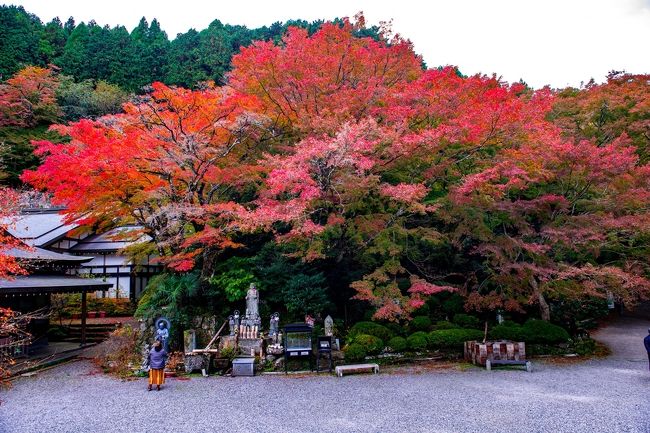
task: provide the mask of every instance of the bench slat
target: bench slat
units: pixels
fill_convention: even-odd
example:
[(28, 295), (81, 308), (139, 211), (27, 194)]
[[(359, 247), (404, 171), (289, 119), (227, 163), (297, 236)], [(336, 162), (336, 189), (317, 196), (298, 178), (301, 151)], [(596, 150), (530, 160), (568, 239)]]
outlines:
[(379, 368), (378, 364), (357, 364), (355, 365), (349, 365), (339, 366), (335, 367), (335, 371), (338, 377), (342, 377), (344, 372), (359, 372), (365, 370), (370, 370), (376, 374), (379, 372)]

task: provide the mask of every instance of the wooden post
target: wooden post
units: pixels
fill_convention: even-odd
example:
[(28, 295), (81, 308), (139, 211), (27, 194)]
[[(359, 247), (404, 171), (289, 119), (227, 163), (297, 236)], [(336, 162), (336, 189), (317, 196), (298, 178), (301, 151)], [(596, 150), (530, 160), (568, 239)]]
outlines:
[(82, 290), (81, 301), (81, 341), (80, 345), (83, 346), (86, 344), (86, 327), (87, 305), (87, 292)]

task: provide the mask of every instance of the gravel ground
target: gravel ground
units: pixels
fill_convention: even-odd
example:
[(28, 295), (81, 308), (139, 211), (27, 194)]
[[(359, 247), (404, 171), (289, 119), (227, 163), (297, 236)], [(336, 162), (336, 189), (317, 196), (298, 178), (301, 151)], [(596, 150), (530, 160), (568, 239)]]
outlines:
[(608, 432), (650, 432), (650, 376), (647, 359), (642, 342), (650, 322), (627, 319), (604, 329), (595, 336), (613, 349), (613, 355), (605, 359), (572, 364), (554, 365), (536, 362), (533, 374), (511, 370), (485, 371), (481, 369), (426, 369), (339, 378), (328, 376), (283, 376), (267, 375), (253, 378), (199, 377), (188, 380), (169, 380), (161, 392), (146, 392), (146, 380), (122, 382), (100, 374), (86, 361), (67, 364), (15, 382), (13, 389), (0, 393), (0, 432), (14, 433), (43, 432), (252, 432), (518, 432)]

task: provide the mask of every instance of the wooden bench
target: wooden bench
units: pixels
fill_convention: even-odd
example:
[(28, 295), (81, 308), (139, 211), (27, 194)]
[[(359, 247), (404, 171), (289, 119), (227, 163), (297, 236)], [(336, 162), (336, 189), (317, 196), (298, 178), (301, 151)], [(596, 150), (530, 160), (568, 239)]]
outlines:
[(508, 365), (518, 365), (525, 366), (526, 372), (532, 372), (532, 364), (530, 361), (520, 360), (507, 360), (491, 359), (493, 360), (488, 359), (486, 362), (486, 370), (490, 372), (493, 366)]
[(379, 368), (378, 364), (372, 363), (373, 364), (367, 364), (345, 365), (335, 367), (335, 372), (338, 377), (342, 377), (345, 372), (354, 373), (371, 372), (375, 374), (379, 373)]

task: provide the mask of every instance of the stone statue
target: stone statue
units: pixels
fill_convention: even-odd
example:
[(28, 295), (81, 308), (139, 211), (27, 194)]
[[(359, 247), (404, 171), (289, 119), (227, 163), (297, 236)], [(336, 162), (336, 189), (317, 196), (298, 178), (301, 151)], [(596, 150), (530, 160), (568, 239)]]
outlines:
[(276, 342), (279, 331), (279, 313), (275, 312), (271, 317), (270, 321), (269, 336), (274, 338), (273, 339), (274, 343)]
[(334, 325), (332, 317), (329, 315), (325, 318), (324, 323), (324, 330), (325, 336), (333, 337), (333, 327)]
[(259, 318), (259, 294), (254, 283), (251, 283), (248, 291), (246, 297), (246, 319), (252, 319), (254, 320)]
[(235, 310), (233, 316), (234, 325), (234, 329), (235, 333), (239, 333), (240, 323), (240, 312), (237, 310)]
[(235, 320), (233, 315), (231, 315), (228, 317), (229, 329), (229, 334), (230, 336), (234, 336), (236, 331), (235, 324)]
[(170, 323), (168, 319), (164, 317), (160, 317), (162, 318), (157, 319), (155, 324), (156, 328), (155, 339), (161, 342), (166, 352), (169, 352), (168, 342), (169, 338), (169, 333)]

